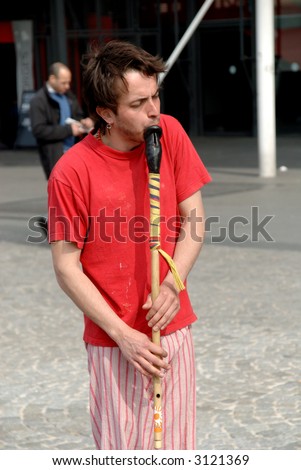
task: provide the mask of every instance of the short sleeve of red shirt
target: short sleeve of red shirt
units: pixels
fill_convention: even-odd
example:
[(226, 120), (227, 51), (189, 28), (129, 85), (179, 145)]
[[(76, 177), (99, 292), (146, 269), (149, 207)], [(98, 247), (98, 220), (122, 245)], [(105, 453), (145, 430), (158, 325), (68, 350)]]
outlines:
[(163, 139), (162, 140), (164, 148), (162, 150), (163, 154), (169, 153), (170, 160), (173, 161), (176, 185), (177, 197), (177, 202), (180, 203), (186, 199), (203, 186), (211, 181), (211, 177), (187, 134), (179, 122), (174, 117), (163, 115), (160, 123), (162, 130)]
[(89, 218), (86, 206), (79, 195), (68, 185), (56, 178), (50, 178), (48, 185), (49, 202), (48, 209), (48, 217), (51, 222), (48, 235), (49, 242), (64, 240), (76, 243), (79, 249), (83, 248), (88, 229), (88, 224)]

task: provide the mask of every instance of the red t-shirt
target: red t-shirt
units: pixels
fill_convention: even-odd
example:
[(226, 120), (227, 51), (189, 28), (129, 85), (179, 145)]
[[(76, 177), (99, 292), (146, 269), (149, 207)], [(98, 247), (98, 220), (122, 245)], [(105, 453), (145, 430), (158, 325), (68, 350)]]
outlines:
[[(64, 240), (75, 242), (81, 250), (81, 263), (84, 272), (95, 285), (116, 314), (132, 327), (151, 336), (151, 331), (145, 319), (146, 311), (141, 308), (151, 290), (150, 270), (149, 221), (150, 208), (148, 184), (148, 171), (144, 143), (132, 151), (121, 152), (106, 146), (90, 134), (61, 157), (52, 172), (48, 183), (49, 202), (48, 226), (49, 234), (49, 242)], [(173, 257), (179, 228), (179, 217), (178, 204), (190, 196), (211, 180), (210, 176), (180, 123), (171, 116), (161, 115), (160, 119), (162, 155), (160, 170), (160, 201), (161, 233), (160, 244), (163, 250)], [(196, 318), (186, 290), (180, 293), (180, 310), (173, 320), (161, 334), (168, 334), (194, 322)], [(116, 346), (115, 342), (97, 325), (85, 315), (84, 341), (94, 345), (107, 346)], [(165, 260), (160, 255), (160, 272), (161, 282), (165, 277), (169, 269)]]

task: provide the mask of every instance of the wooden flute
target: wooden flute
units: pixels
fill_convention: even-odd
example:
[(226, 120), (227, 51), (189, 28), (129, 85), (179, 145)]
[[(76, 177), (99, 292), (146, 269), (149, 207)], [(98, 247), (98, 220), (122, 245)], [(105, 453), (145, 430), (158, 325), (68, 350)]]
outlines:
[[(160, 142), (160, 138), (162, 134), (162, 129), (158, 126), (150, 126), (145, 131), (144, 136), (146, 144), (146, 154), (149, 173), (150, 212), (150, 239), (151, 261), (151, 293), (152, 303), (158, 297), (160, 285), (160, 262), (158, 249), (160, 245), (160, 167), (162, 151)], [(154, 375), (153, 378), (154, 415), (153, 413), (154, 423), (154, 448), (159, 450), (162, 446), (162, 386), (160, 377)], [(152, 331), (152, 342), (160, 346), (160, 331)]]

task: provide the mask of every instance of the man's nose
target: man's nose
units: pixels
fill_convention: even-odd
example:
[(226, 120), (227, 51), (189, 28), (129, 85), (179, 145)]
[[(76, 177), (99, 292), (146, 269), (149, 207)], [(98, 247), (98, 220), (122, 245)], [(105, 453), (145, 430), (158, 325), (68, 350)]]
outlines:
[(159, 115), (160, 111), (159, 110), (159, 101), (155, 103), (153, 100), (154, 99), (150, 99), (147, 104), (148, 107), (147, 112), (149, 116), (155, 116)]

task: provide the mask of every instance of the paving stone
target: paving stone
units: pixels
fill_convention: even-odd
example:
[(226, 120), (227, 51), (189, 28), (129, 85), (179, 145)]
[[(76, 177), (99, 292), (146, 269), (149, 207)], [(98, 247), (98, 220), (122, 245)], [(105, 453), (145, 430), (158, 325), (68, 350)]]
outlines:
[[(301, 184), (300, 137), (279, 139), (279, 161), (288, 166), (288, 171), (270, 179), (259, 178), (256, 166), (256, 147), (254, 139), (196, 139), (195, 143), (214, 177), (214, 183), (203, 189), (206, 217), (218, 217), (218, 223), (210, 225), (202, 252), (189, 278), (188, 287), (199, 320), (193, 325), (197, 370), (197, 449), (301, 449), (301, 351), (300, 328), (301, 287), (300, 192)], [(50, 250), (46, 242), (29, 243), (29, 218), (46, 212), (46, 186), (37, 155), (24, 150), (22, 159), (20, 153), (0, 151), (0, 245), (1, 261), (0, 284), (1, 317), (0, 424), (0, 449), (94, 449), (88, 409), (88, 376), (86, 354), (82, 339), (82, 315), (58, 287), (52, 268)], [(252, 241), (251, 207), (258, 207), (261, 221), (266, 215), (274, 215), (267, 227), (275, 242), (268, 242), (262, 237), (256, 242)], [(245, 243), (232, 242), (229, 226), (236, 216), (245, 217), (250, 222), (244, 227), (249, 237)], [(227, 237), (221, 242), (215, 242), (224, 226)]]

